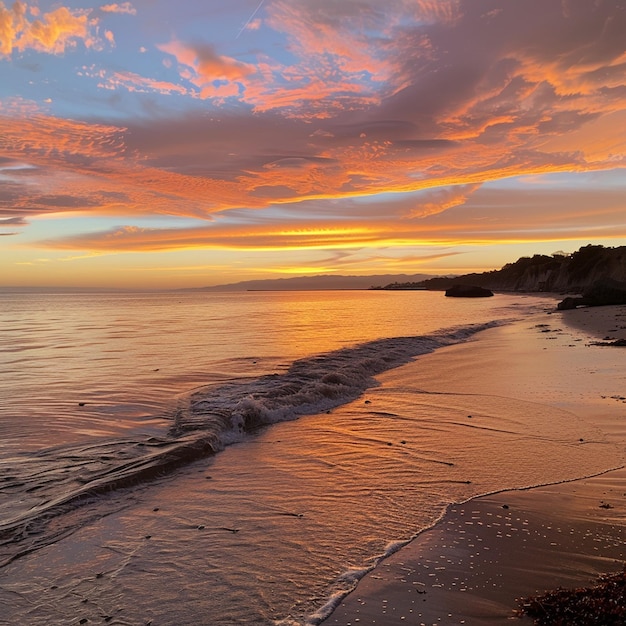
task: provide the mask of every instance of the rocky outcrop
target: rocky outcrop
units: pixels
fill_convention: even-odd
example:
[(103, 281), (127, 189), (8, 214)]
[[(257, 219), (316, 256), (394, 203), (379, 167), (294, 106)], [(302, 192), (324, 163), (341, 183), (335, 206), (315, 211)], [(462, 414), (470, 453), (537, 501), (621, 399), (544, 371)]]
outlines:
[(581, 297), (567, 297), (558, 304), (558, 310), (564, 310), (573, 309), (579, 306), (597, 306), (621, 304), (626, 304), (626, 282), (617, 281), (609, 278), (604, 278), (594, 282), (591, 286), (584, 291)]
[[(557, 253), (551, 256), (543, 255), (535, 255), (531, 257), (523, 257), (496, 270), (482, 273), (476, 273), (453, 277), (439, 277), (412, 284), (411, 288), (423, 288), (433, 290), (446, 290), (455, 285), (478, 286), (495, 291), (520, 292), (543, 292), (583, 294), (599, 281), (613, 280), (621, 283), (626, 282), (626, 246), (608, 248), (598, 245), (587, 245), (570, 255)], [(402, 289), (404, 285), (396, 284), (394, 289)]]
[(626, 304), (626, 282), (622, 282), (609, 278), (605, 278), (594, 282), (590, 287), (583, 292), (583, 297), (596, 305), (615, 304)]
[(445, 291), (445, 296), (450, 297), (479, 298), (477, 297), (490, 297), (494, 295), (491, 290), (475, 285), (455, 285)]
[(582, 297), (567, 297), (557, 304), (557, 310), (569, 310), (577, 308), (579, 306), (584, 306), (585, 304)]

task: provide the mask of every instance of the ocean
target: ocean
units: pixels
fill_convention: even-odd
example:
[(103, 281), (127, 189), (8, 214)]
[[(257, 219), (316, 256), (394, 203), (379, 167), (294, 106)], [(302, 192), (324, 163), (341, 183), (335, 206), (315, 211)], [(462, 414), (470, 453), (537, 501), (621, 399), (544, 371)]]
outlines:
[(576, 435), (598, 444), (575, 449), (570, 434), (574, 415), (545, 405), (497, 394), (453, 394), (413, 386), (414, 373), (428, 366), (428, 355), (477, 338), (486, 330), (530, 319), (554, 308), (554, 298), (505, 295), (476, 299), (446, 299), (441, 292), (407, 291), (80, 293), (24, 293), (4, 289), (0, 301), (0, 624), (251, 624), (289, 626), (319, 624), (367, 571), (440, 518), (448, 505), (482, 494), (564, 480), (608, 469), (612, 453), (591, 426), (577, 423)]

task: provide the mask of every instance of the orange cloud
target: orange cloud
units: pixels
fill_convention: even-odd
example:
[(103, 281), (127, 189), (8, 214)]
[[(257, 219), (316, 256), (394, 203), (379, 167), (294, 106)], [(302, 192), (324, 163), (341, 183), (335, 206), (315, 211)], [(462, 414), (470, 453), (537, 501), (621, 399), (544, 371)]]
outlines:
[(102, 71), (100, 73), (102, 79), (98, 86), (106, 89), (115, 90), (122, 87), (132, 92), (144, 92), (146, 93), (155, 92), (166, 95), (174, 94), (189, 95), (189, 90), (183, 86), (175, 83), (148, 78), (132, 72), (126, 71), (121, 71), (110, 73)]
[(412, 2), (411, 0), (405, 0), (404, 4), (410, 8), (413, 7), (419, 21), (426, 21), (432, 23), (438, 23), (451, 24), (460, 19), (462, 12), (462, 3), (458, 0), (417, 0)]
[[(180, 74), (180, 82), (156, 80), (130, 71), (84, 70), (80, 77), (95, 77), (102, 88), (212, 99), (215, 106), (234, 98), (249, 105), (233, 111), (208, 107), (201, 113), (182, 110), (129, 121), (124, 127), (59, 119), (37, 111), (3, 110), (0, 126), (1, 154), (32, 169), (10, 174), (0, 196), (0, 210), (8, 218), (64, 212), (100, 215), (164, 215), (212, 220), (209, 228), (182, 233), (122, 230), (106, 240), (133, 249), (134, 243), (159, 248), (222, 246), (245, 249), (318, 246), (413, 245), (430, 238), (446, 242), (463, 235), (446, 221), (454, 214), (470, 237), (496, 238), (496, 229), (485, 231), (463, 217), (489, 181), (533, 173), (582, 172), (626, 165), (623, 148), (623, 43), (613, 25), (604, 26), (603, 4), (588, 9), (589, 19), (573, 10), (567, 20), (550, 3), (545, 28), (555, 34), (552, 40), (536, 37), (537, 23), (527, 18), (524, 2), (510, 2), (496, 10), (474, 15), (465, 3), (398, 0), (393, 11), (376, 1), (303, 0), (296, 3), (279, 0), (268, 4), (263, 23), (286, 36), (294, 64), (287, 66), (260, 53), (255, 65), (218, 53), (212, 45), (171, 42), (160, 47)], [(311, 219), (304, 227), (295, 219), (269, 230), (224, 229), (224, 221), (238, 221), (234, 210), (256, 209), (256, 220), (277, 224), (276, 207), (306, 212), (314, 199), (315, 209), (334, 221), (330, 229)], [(348, 199), (387, 193), (407, 194), (384, 229), (378, 224), (377, 211), (387, 215), (390, 204), (346, 209)], [(533, 237), (533, 229), (492, 216), (488, 216), (502, 237)], [(545, 213), (569, 222), (561, 229), (569, 237), (593, 223), (581, 214), (579, 221), (544, 204)], [(560, 229), (539, 215), (532, 218), (539, 231), (556, 236)], [(610, 209), (605, 221), (617, 232), (622, 232)], [(72, 239), (71, 245), (91, 245), (91, 239)], [(13, 14), (26, 21), (24, 10), (13, 8)], [(481, 41), (481, 46), (467, 48), (466, 41)], [(578, 25), (590, 25), (580, 36)]]
[[(266, 79), (257, 77), (248, 81), (242, 94), (242, 99), (253, 106), (256, 113), (281, 109), (285, 116), (297, 119), (328, 119), (350, 111), (359, 110), (379, 103), (380, 99), (355, 81), (326, 80), (320, 76), (304, 72), (302, 68), (285, 68), (264, 66), (258, 69)], [(279, 75), (281, 83), (274, 78)]]
[(5, 157), (29, 165), (17, 179), (13, 173), (12, 191), (4, 202), (0, 193), (0, 214), (7, 212), (11, 215), (32, 215), (60, 212), (88, 211), (103, 214), (139, 213), (154, 212), (206, 216), (211, 209), (211, 202), (203, 200), (203, 194), (230, 197), (227, 184), (215, 183), (212, 187), (209, 181), (145, 167), (133, 161), (136, 155), (128, 154), (124, 141), (124, 129), (105, 125), (89, 124), (30, 113), (27, 117), (0, 116), (0, 151)]
[[(384, 43), (379, 38), (377, 50), (365, 33), (369, 29), (389, 28), (384, 23), (384, 14), (369, 3), (360, 4), (357, 18), (350, 3), (324, 2), (312, 2), (294, 3), (280, 0), (271, 4), (267, 23), (274, 29), (287, 35), (290, 49), (299, 59), (300, 71), (306, 75), (314, 74), (322, 78), (335, 78), (338, 71), (344, 74), (344, 82), (350, 74), (354, 80), (366, 74), (371, 75), (374, 80), (380, 82), (388, 79), (394, 66), (384, 59)], [(358, 20), (359, 27), (355, 29), (355, 19)]]
[[(72, 11), (66, 7), (61, 6), (53, 11), (43, 14), (40, 19), (29, 21), (26, 4), (17, 0), (9, 9), (0, 1), (0, 56), (11, 56), (14, 50), (23, 51), (27, 49), (32, 49), (50, 54), (62, 54), (69, 48), (74, 47), (79, 40), (87, 47), (92, 47), (96, 42), (96, 37), (91, 31), (92, 25), (88, 21), (85, 11)], [(36, 15), (40, 14), (35, 10)]]
[[(323, 213), (317, 217), (312, 204), (304, 214), (294, 211), (277, 216), (276, 224), (271, 219), (261, 224), (250, 215), (241, 214), (235, 222), (228, 213), (217, 215), (212, 223), (200, 227), (173, 229), (151, 229), (128, 226), (101, 233), (90, 233), (38, 243), (52, 249), (131, 252), (160, 251), (183, 249), (210, 249), (261, 251), (393, 249), (411, 247), (474, 244), (579, 240), (592, 235), (607, 239), (617, 239), (626, 237), (626, 225), (623, 219), (624, 206), (622, 189), (581, 191), (573, 189), (560, 193), (559, 207), (554, 207), (554, 189), (525, 189), (479, 189), (464, 203), (460, 203), (446, 211), (426, 216), (419, 220), (408, 220), (403, 217), (406, 200), (362, 204), (354, 203), (336, 207), (331, 220), (327, 220)], [(450, 195), (467, 193), (468, 189), (452, 190)], [(366, 208), (373, 206), (372, 213)]]
[(195, 56), (195, 66), (199, 75), (207, 81), (220, 80), (234, 81), (243, 79), (254, 72), (254, 67), (250, 65), (222, 55), (218, 55), (212, 46), (207, 44), (199, 44), (191, 47)]
[(216, 81), (237, 82), (243, 81), (255, 71), (254, 67), (227, 56), (219, 55), (211, 44), (184, 44), (175, 40), (169, 43), (156, 46), (162, 51), (175, 57), (177, 61), (182, 68), (181, 73), (186, 79), (201, 89), (201, 93), (208, 97), (212, 94), (211, 87)]
[[(338, 234), (330, 230), (325, 234), (317, 232), (309, 233), (305, 231), (286, 233), (267, 231), (224, 229), (213, 231), (208, 229), (184, 230), (177, 232), (125, 227), (111, 232), (38, 242), (38, 247), (65, 250), (89, 250), (93, 252), (148, 252), (201, 249), (244, 251), (281, 251), (363, 249), (376, 249), (452, 245), (484, 245), (492, 243), (511, 243), (578, 240), (589, 237), (590, 228), (571, 226), (566, 229), (559, 227), (540, 229), (526, 225), (515, 228), (493, 228), (486, 230), (482, 225), (462, 223), (440, 227), (430, 226), (419, 229), (401, 229), (397, 226), (365, 229), (361, 232), (347, 233), (342, 229)], [(626, 227), (619, 231), (607, 226), (593, 228), (593, 237), (607, 239), (623, 239), (626, 235)]]
[[(570, 154), (551, 154), (528, 150), (509, 155), (507, 145), (489, 144), (477, 151), (474, 145), (399, 139), (381, 139), (397, 135), (394, 125), (371, 125), (329, 126), (335, 132), (314, 134), (307, 123), (285, 120), (267, 115), (210, 122), (205, 116), (182, 118), (170, 126), (160, 119), (156, 128), (149, 124), (124, 128), (58, 119), (38, 113), (31, 105), (19, 114), (20, 103), (11, 115), (0, 117), (0, 150), (6, 157), (30, 166), (0, 194), (0, 210), (8, 217), (51, 213), (87, 211), (93, 214), (161, 214), (205, 219), (227, 209), (245, 207), (260, 208), (315, 199), (332, 200), (386, 192), (410, 192), (454, 184), (453, 191), (434, 192), (417, 203), (413, 200), (403, 208), (402, 216), (431, 216), (464, 203), (481, 182), (522, 174), (604, 168), (606, 163), (580, 163)], [(133, 76), (124, 75), (128, 88), (139, 88), (143, 83)], [(167, 90), (169, 85), (152, 85)]]
[[(383, 87), (395, 70), (395, 63), (389, 61), (385, 52), (380, 51), (381, 39), (368, 39), (355, 28), (350, 6), (345, 11), (340, 3), (322, 3), (315, 5), (275, 2), (268, 6), (268, 25), (288, 37), (290, 51), (298, 61), (288, 65), (260, 53), (254, 65), (218, 53), (210, 43), (186, 43), (176, 40), (157, 46), (161, 51), (176, 57), (181, 78), (200, 88), (199, 97), (223, 100), (232, 96), (254, 107), (254, 111), (261, 112), (279, 109), (294, 117), (304, 116), (310, 118), (325, 119), (350, 110), (362, 110), (381, 101), (373, 86)], [(365, 26), (380, 26), (380, 11), (364, 8), (364, 17), (359, 17)], [(339, 26), (333, 20), (340, 17)]]
[(137, 14), (137, 11), (130, 2), (124, 2), (119, 4), (110, 4), (101, 6), (100, 10), (104, 12), (135, 15)]
[(467, 185), (460, 185), (449, 188), (436, 189), (427, 193), (423, 200), (416, 202), (417, 206), (410, 211), (409, 217), (414, 218), (420, 218), (441, 213), (451, 208), (462, 205), (466, 202), (469, 196), (480, 187), (480, 184), (469, 184)]
[(250, 21), (245, 25), (245, 30), (254, 31), (259, 30), (263, 22), (259, 19), (255, 19)]

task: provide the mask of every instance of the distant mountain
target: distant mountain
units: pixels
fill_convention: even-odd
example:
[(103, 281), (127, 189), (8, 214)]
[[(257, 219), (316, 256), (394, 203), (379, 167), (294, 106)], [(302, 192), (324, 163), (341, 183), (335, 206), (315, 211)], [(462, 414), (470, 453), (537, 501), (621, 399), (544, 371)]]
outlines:
[(335, 275), (322, 275), (275, 279), (253, 280), (215, 286), (189, 289), (183, 291), (203, 291), (214, 292), (237, 291), (287, 291), (368, 289), (395, 282), (411, 282), (422, 281), (432, 276), (427, 274), (417, 274), (411, 275), (401, 274), (396, 275), (349, 276)]
[(499, 291), (526, 292), (584, 293), (596, 282), (608, 279), (622, 283), (626, 282), (626, 246), (610, 248), (599, 245), (587, 245), (570, 255), (555, 254), (551, 256), (541, 255), (520, 258), (516, 262), (505, 265), (500, 270), (449, 277), (437, 277), (414, 283), (385, 285), (384, 289), (416, 289), (445, 290), (456, 284), (461, 285), (473, 285)]

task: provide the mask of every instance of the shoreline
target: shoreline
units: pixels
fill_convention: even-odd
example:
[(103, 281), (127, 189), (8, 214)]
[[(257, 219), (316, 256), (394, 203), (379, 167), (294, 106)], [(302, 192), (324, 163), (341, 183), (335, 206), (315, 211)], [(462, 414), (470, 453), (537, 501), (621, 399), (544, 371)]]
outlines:
[[(511, 620), (521, 624), (533, 624), (532, 618), (516, 615), (518, 600), (559, 588), (591, 587), (600, 575), (623, 571), (626, 561), (626, 464), (589, 477), (576, 478), (563, 482), (478, 496), (462, 503), (451, 505), (437, 524), (417, 535), (412, 541), (371, 570), (323, 622), (324, 626), (463, 624), (482, 626), (498, 624)], [(563, 395), (556, 395), (554, 405), (570, 410), (575, 406), (579, 413), (603, 430), (610, 440), (624, 448), (626, 428), (616, 419), (626, 400), (623, 385), (616, 397), (598, 396), (598, 378), (589, 375), (616, 367), (623, 356), (619, 348), (596, 343), (626, 338), (626, 305), (549, 313), (551, 322), (557, 319), (571, 331), (584, 333), (586, 347), (610, 352), (600, 355), (602, 367), (587, 372), (580, 380), (589, 380), (590, 387), (570, 399)], [(548, 343), (543, 349), (556, 354), (556, 361), (549, 359), (552, 365), (568, 356), (567, 348), (574, 348), (571, 338)], [(542, 324), (547, 339), (560, 339), (560, 330)], [(468, 388), (477, 383), (475, 374), (470, 373), (459, 384)], [(527, 371), (528, 381), (536, 385), (537, 380)], [(524, 387), (524, 380), (513, 385), (518, 391)], [(535, 386), (531, 392), (542, 397), (542, 391)], [(481, 338), (472, 347), (480, 346)]]
[[(480, 626), (513, 620), (524, 625), (533, 623), (529, 617), (515, 618), (518, 599), (560, 587), (571, 588), (592, 585), (600, 574), (623, 571), (624, 563), (624, 506), (618, 503), (626, 487), (626, 467), (593, 477), (548, 486), (502, 492), (477, 498), (449, 508), (441, 521), (384, 561), (361, 581), (357, 587), (324, 623), (334, 625), (375, 624), (389, 626), (400, 624), (470, 624)], [(603, 503), (610, 504), (611, 509), (602, 508)]]

